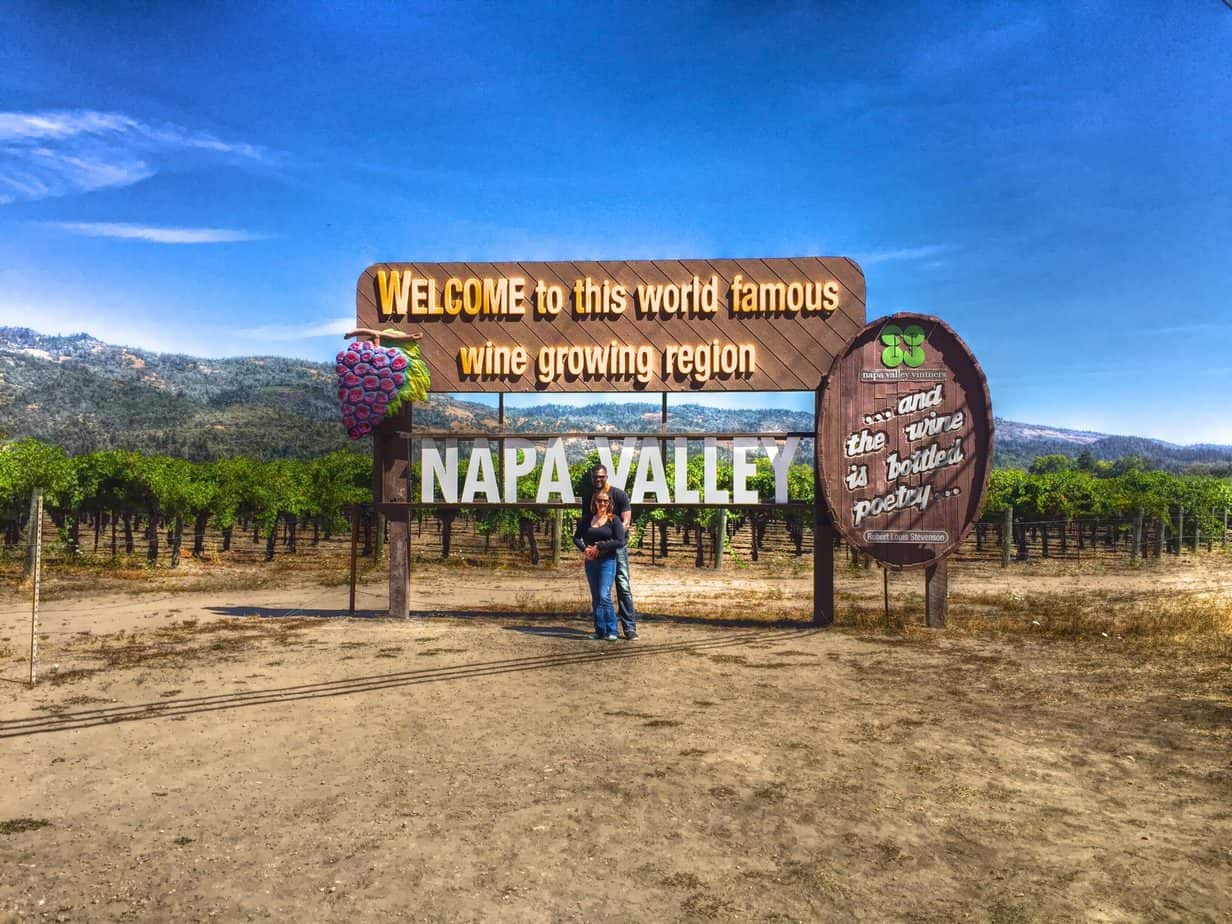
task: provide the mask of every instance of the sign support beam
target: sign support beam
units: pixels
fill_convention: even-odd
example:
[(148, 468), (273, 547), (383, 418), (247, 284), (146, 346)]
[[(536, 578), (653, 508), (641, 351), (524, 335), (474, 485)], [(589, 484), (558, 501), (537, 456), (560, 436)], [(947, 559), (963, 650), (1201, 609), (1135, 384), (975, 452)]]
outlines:
[(943, 558), (925, 567), (926, 624), (930, 628), (945, 628), (947, 616), (948, 582), (947, 559)]

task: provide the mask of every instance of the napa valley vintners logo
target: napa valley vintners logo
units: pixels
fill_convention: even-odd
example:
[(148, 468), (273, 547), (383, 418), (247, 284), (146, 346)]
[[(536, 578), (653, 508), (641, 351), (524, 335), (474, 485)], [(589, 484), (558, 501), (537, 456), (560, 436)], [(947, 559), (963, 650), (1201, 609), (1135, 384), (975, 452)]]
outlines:
[(910, 368), (917, 368), (923, 364), (926, 358), (923, 346), (926, 336), (922, 326), (913, 323), (904, 328), (891, 324), (885, 326), (880, 333), (880, 342), (885, 345), (881, 353), (881, 361), (884, 366), (892, 369), (904, 365)]

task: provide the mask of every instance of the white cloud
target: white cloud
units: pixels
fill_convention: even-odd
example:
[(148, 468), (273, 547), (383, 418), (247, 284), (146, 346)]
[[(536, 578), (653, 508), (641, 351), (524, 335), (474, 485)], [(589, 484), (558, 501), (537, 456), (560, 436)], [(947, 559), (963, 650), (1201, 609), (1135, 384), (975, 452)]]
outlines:
[(186, 228), (146, 226), (124, 223), (78, 222), (45, 222), (46, 226), (85, 236), (138, 240), (164, 244), (201, 244), (255, 241), (268, 239), (268, 235), (241, 230), (216, 228)]
[(352, 316), (333, 319), (325, 322), (305, 326), (295, 325), (270, 325), (244, 329), (237, 332), (242, 336), (274, 341), (289, 341), (310, 339), (318, 337), (335, 336), (341, 337), (356, 327), (356, 319)]
[(941, 244), (869, 252), (854, 255), (854, 259), (863, 266), (870, 266), (885, 262), (919, 260), (935, 256), (950, 249), (949, 245)]
[(0, 112), (0, 141), (5, 143), (20, 139), (40, 139), (63, 138), (83, 134), (96, 134), (104, 132), (123, 132), (138, 127), (138, 123), (129, 118), (118, 114), (84, 110), (39, 113)]
[(181, 163), (189, 151), (233, 162), (269, 162), (273, 156), (260, 146), (226, 141), (213, 135), (174, 124), (150, 125), (119, 113), (80, 110), (33, 113), (0, 112), (0, 204), (21, 200), (27, 201), (132, 185), (157, 173), (163, 164), (174, 160)]

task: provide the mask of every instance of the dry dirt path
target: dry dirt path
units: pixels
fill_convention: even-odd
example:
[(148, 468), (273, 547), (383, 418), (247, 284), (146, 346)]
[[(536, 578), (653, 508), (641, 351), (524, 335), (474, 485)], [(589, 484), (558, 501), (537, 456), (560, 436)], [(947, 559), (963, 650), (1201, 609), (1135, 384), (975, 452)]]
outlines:
[[(734, 920), (1219, 921), (1232, 917), (1232, 675), (1227, 660), (1087, 642), (911, 633), (905, 638), (849, 631), (711, 624), (689, 605), (722, 587), (642, 574), (643, 600), (672, 602), (694, 620), (649, 621), (639, 643), (586, 642), (586, 624), (551, 613), (554, 597), (572, 598), (537, 574), (482, 576), (440, 567), (419, 591), (424, 610), (472, 599), (476, 608), (517, 602), (525, 613), (404, 621), (323, 617), (345, 604), (346, 589), (303, 585), (267, 591), (51, 602), (45, 650), (62, 661), (61, 677), (28, 689), (9, 660), (0, 691), (0, 916), (32, 920), (378, 920), (479, 921)], [(744, 588), (762, 596), (750, 615), (808, 611), (795, 578)], [(878, 576), (855, 573), (844, 593), (881, 589)], [(0, 611), (6, 637), (20, 615), (15, 602)]]

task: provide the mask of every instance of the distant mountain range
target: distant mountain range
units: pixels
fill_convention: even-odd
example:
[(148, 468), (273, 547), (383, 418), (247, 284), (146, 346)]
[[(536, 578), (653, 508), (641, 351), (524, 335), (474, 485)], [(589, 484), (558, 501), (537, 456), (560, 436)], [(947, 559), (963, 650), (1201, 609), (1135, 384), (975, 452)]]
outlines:
[[(259, 458), (312, 457), (350, 444), (340, 424), (334, 365), (279, 357), (208, 359), (110, 345), (86, 334), (47, 336), (26, 328), (0, 327), (0, 434), (9, 439), (32, 435), (76, 454), (106, 448), (127, 448), (200, 460), (241, 454)], [(996, 419), (997, 464), (1027, 466), (1036, 456), (1058, 453), (1073, 457), (1087, 449), (1096, 459), (1114, 460), (1129, 454), (1142, 455), (1160, 467), (1176, 470), (1204, 463), (1232, 464), (1232, 446), (1180, 446), (1156, 440), (1047, 427)], [(642, 431), (658, 429), (660, 405), (656, 402), (578, 407), (555, 405), (506, 410), (509, 427), (526, 431), (589, 430)], [(782, 410), (726, 410), (680, 403), (678, 397), (671, 402), (672, 428), (699, 431), (808, 431), (814, 426), (811, 413)], [(416, 406), (416, 424), (433, 429), (495, 428), (498, 419), (494, 407), (434, 394), (426, 406)]]

